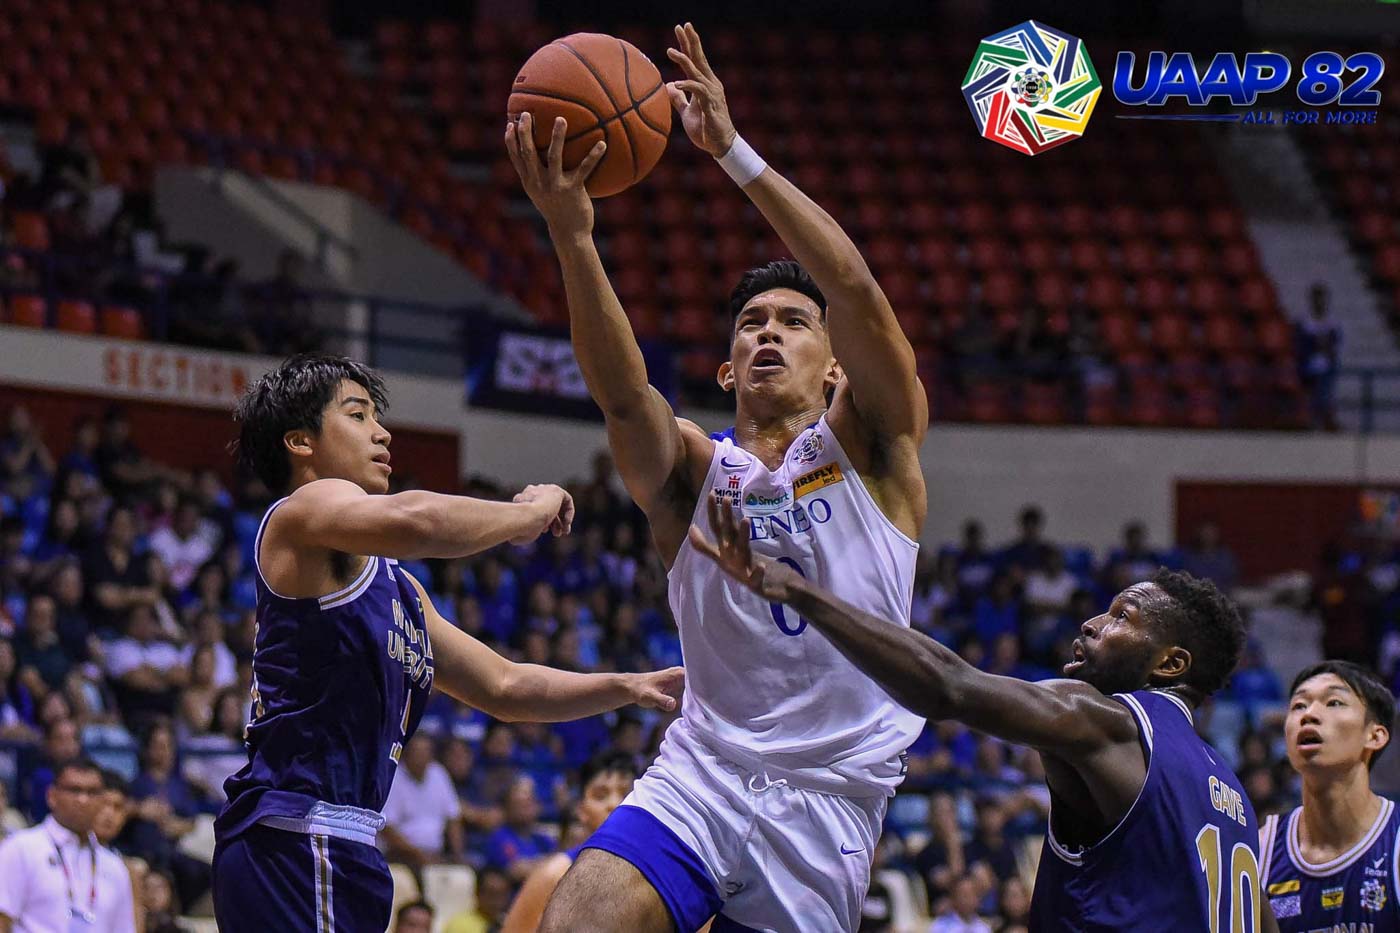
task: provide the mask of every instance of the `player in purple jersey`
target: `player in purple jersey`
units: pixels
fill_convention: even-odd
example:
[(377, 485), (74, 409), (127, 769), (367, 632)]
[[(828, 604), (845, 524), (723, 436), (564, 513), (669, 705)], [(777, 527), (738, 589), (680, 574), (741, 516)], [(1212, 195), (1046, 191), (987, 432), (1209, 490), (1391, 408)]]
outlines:
[(1280, 927), (1285, 933), (1342, 930), (1351, 933), (1395, 933), (1400, 930), (1400, 807), (1370, 790), (1370, 771), (1389, 743), (1396, 706), (1394, 698), (1376, 674), (1348, 661), (1323, 661), (1299, 672), (1291, 687), (1285, 733), (1289, 761), (1302, 777), (1303, 804), (1288, 814), (1268, 816), (1260, 829), (1265, 891)]
[(391, 434), (378, 422), (386, 403), (379, 375), (350, 359), (303, 354), (254, 382), (238, 405), (240, 459), (272, 490), (285, 495), (267, 511), (254, 544), (258, 599), (253, 670), (253, 715), (246, 732), (250, 763), (226, 781), (227, 803), (215, 821), (214, 892), (216, 918), (224, 932), (283, 930), (383, 931), (389, 923), (392, 889), (388, 867), (373, 841), (402, 748), (417, 727), (432, 686), (499, 719), (555, 721), (584, 717), (631, 703), (672, 711), (684, 678), (680, 668), (650, 674), (586, 675), (508, 661), (440, 617), (420, 583), (398, 565), (398, 559), (463, 557), (505, 542), (528, 543), (543, 533), (568, 534), (573, 516), (572, 499), (558, 486), (528, 486), (509, 504), (414, 490), (388, 496)]
[(930, 637), (889, 623), (839, 600), (784, 565), (751, 554), (748, 523), (712, 495), (708, 515), (718, 543), (691, 527), (692, 544), (764, 599), (789, 605), (903, 705), (930, 719), (953, 719), (1009, 742), (1035, 747), (1042, 754), (1052, 797), (1052, 811), (1032, 902), (1032, 931), (1252, 931), (1277, 929), (1261, 903), (1256, 818), (1237, 778), (1194, 731), (1191, 711), (1224, 684), (1238, 661), (1245, 635), (1238, 611), (1211, 582), (1168, 571), (1121, 591), (1104, 614), (1084, 622), (1063, 679), (1035, 683), (982, 673)]

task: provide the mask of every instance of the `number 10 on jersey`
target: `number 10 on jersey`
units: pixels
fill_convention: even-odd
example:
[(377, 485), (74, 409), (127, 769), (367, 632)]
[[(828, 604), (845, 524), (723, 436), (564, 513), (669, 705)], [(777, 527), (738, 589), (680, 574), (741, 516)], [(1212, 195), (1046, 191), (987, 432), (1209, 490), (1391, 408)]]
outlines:
[[(1260, 933), (1260, 883), (1258, 863), (1255, 853), (1244, 843), (1236, 843), (1231, 851), (1228, 872), (1222, 876), (1223, 869), (1219, 827), (1207, 823), (1196, 836), (1196, 846), (1201, 869), (1206, 874), (1210, 933), (1220, 933), (1220, 902), (1223, 886), (1230, 903), (1230, 924), (1228, 933)], [(1246, 927), (1244, 899), (1249, 899), (1249, 919)]]

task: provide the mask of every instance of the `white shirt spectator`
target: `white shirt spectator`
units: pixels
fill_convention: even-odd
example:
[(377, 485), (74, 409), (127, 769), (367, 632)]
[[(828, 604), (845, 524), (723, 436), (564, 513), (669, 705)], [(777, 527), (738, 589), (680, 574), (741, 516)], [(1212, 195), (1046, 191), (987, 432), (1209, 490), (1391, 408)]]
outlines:
[(166, 673), (182, 664), (182, 657), (179, 649), (167, 642), (155, 640), (143, 643), (132, 638), (121, 638), (111, 643), (106, 650), (106, 670), (112, 678), (119, 678), (145, 664), (162, 673)]
[[(214, 654), (214, 670), (212, 682), (214, 687), (220, 690), (237, 684), (237, 658), (225, 642), (220, 641), (211, 643)], [(181, 652), (182, 663), (187, 666), (191, 666), (197, 646), (189, 643)]]
[(964, 920), (955, 913), (950, 911), (934, 919), (929, 929), (929, 933), (992, 933), (992, 929), (985, 919), (975, 916), (970, 920)]
[(1066, 609), (1074, 593), (1080, 587), (1077, 578), (1067, 570), (1063, 569), (1053, 575), (1044, 570), (1033, 570), (1027, 577), (1024, 590), (1024, 598), (1030, 605), (1060, 611)]
[(422, 781), (416, 780), (407, 767), (401, 767), (395, 775), (383, 812), (387, 823), (395, 828), (413, 846), (431, 854), (440, 854), (444, 848), (444, 836), (448, 821), (456, 819), (461, 815), (460, 803), (450, 777), (441, 763), (433, 760), (426, 765)]
[(208, 519), (202, 519), (193, 534), (183, 540), (171, 527), (161, 528), (150, 536), (150, 549), (161, 558), (169, 571), (171, 584), (180, 591), (188, 587), (201, 567), (212, 558), (220, 542), (220, 533), (217, 525)]
[(70, 933), (75, 930), (109, 933), (135, 933), (132, 880), (120, 856), (98, 844), (92, 835), (85, 843), (50, 816), (37, 826), (14, 834), (0, 844), (0, 913), (12, 919), (15, 933)]

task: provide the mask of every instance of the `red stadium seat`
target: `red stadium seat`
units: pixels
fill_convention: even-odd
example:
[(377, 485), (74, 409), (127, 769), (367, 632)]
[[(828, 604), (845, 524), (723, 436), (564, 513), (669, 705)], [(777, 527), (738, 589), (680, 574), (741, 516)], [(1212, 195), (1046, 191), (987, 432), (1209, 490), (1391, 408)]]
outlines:
[(26, 211), (13, 214), (12, 224), (15, 244), (20, 248), (42, 252), (47, 251), (50, 247), (50, 240), (47, 222), (42, 214)]
[(115, 306), (106, 306), (100, 311), (101, 330), (104, 335), (118, 338), (140, 340), (145, 339), (144, 321), (140, 312), (131, 308)]
[(1150, 276), (1138, 281), (1136, 289), (1137, 304), (1143, 311), (1156, 312), (1174, 310), (1176, 299), (1176, 289), (1168, 279), (1160, 276)]
[(1158, 350), (1169, 354), (1187, 347), (1190, 342), (1190, 329), (1185, 317), (1176, 313), (1167, 312), (1156, 315), (1152, 320), (1151, 333), (1152, 345)]
[(92, 334), (97, 332), (97, 320), (96, 313), (92, 305), (83, 301), (66, 300), (59, 303), (56, 314), (56, 326), (58, 330), (81, 334)]
[(47, 325), (47, 308), (44, 299), (38, 295), (18, 294), (11, 297), (9, 304), (9, 322), (19, 326), (42, 328)]
[(1126, 293), (1122, 279), (1114, 272), (1099, 272), (1091, 275), (1087, 282), (1085, 292), (1085, 301), (1090, 307), (1100, 311), (1119, 309), (1124, 306)]

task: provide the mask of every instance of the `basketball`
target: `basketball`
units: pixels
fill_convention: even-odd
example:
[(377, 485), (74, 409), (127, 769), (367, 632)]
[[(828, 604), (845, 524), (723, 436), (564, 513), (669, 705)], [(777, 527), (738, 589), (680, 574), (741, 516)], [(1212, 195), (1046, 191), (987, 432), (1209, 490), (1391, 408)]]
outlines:
[(512, 120), (528, 110), (533, 116), (535, 143), (542, 152), (548, 148), (555, 117), (564, 117), (568, 126), (562, 162), (566, 170), (577, 166), (599, 139), (606, 140), (607, 151), (585, 185), (589, 194), (596, 198), (617, 194), (644, 178), (657, 163), (666, 146), (671, 120), (670, 106), (658, 68), (631, 43), (606, 34), (577, 33), (560, 38), (532, 54), (514, 79), (507, 110)]

